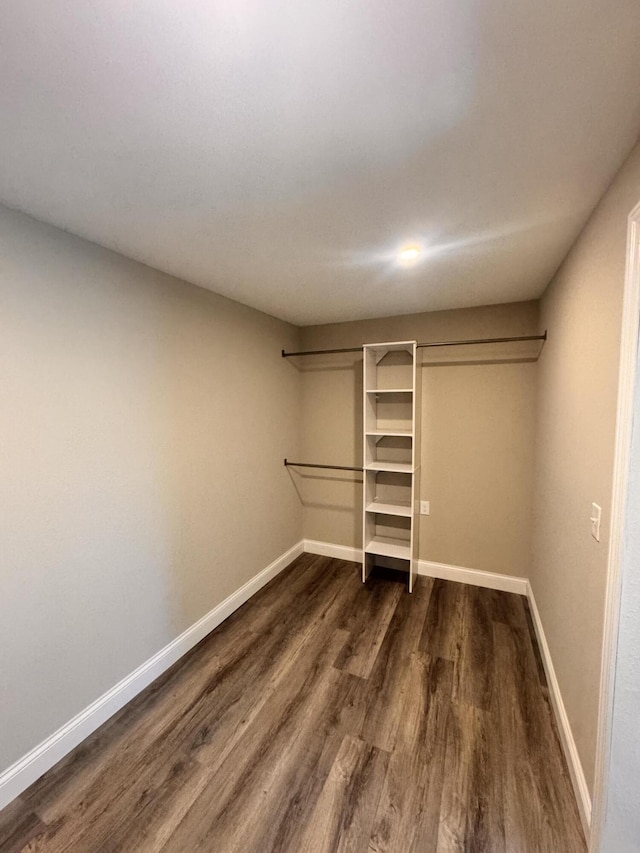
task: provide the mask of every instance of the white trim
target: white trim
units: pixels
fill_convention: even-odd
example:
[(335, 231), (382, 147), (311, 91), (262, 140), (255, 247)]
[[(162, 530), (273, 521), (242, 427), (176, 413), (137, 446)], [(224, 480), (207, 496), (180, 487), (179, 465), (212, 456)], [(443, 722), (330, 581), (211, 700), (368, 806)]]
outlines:
[(457, 582), (524, 595), (527, 595), (528, 580), (523, 577), (507, 575), (423, 560), (418, 560), (418, 574), (435, 578)]
[[(469, 584), (482, 587), (526, 595), (528, 582), (526, 578), (495, 573), (423, 560), (417, 560), (418, 574), (425, 576)], [(355, 562), (362, 562), (362, 549), (321, 541), (304, 539), (304, 552)]]
[(299, 542), (280, 556), (166, 646), (136, 669), (0, 775), (0, 810), (17, 797), (31, 784), (60, 760), (185, 654), (303, 552), (303, 543)]
[(614, 693), (619, 621), (622, 558), (633, 418), (634, 394), (637, 368), (640, 303), (640, 204), (629, 214), (622, 319), (615, 447), (611, 509), (611, 524), (608, 553), (604, 627), (599, 697), (598, 729), (594, 783), (593, 819), (589, 849), (594, 852), (600, 850), (607, 803)]
[(584, 773), (567, 714), (562, 698), (559, 684), (556, 676), (541, 620), (531, 585), (527, 581), (527, 594), (534, 626), (549, 688), (551, 703), (554, 711), (562, 745), (569, 771), (585, 836), (589, 839), (591, 820), (591, 801)]
[(316, 540), (311, 540), (305, 539), (303, 543), (304, 552), (344, 560), (355, 562), (362, 562), (362, 550), (357, 548), (330, 543)]

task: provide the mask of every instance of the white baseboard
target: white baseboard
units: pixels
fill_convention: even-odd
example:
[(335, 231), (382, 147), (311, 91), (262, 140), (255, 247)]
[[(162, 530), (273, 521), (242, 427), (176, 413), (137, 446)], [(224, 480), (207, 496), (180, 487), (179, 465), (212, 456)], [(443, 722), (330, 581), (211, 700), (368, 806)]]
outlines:
[(26, 755), (0, 774), (0, 810), (17, 797), (31, 784), (60, 760), (171, 666), (303, 552), (303, 542), (299, 542), (284, 553), (161, 650), (91, 704)]
[(344, 560), (355, 562), (362, 562), (362, 550), (360, 549), (321, 541), (305, 539), (303, 543), (304, 552)]
[[(418, 564), (418, 574), (431, 577), (526, 595), (528, 582), (526, 578), (506, 575), (445, 564), (430, 561), (420, 560)], [(304, 539), (304, 552), (355, 562), (362, 562), (362, 549), (315, 540)]]
[(527, 595), (528, 579), (521, 577), (507, 575), (428, 561), (420, 560), (418, 564), (418, 574), (430, 577), (464, 583), (472, 585), (524, 595)]
[(564, 753), (567, 763), (585, 835), (588, 841), (590, 836), (592, 807), (590, 795), (566, 710), (562, 698), (559, 684), (555, 672), (550, 652), (531, 585), (527, 581), (527, 595), (548, 684), (552, 706), (554, 711)]

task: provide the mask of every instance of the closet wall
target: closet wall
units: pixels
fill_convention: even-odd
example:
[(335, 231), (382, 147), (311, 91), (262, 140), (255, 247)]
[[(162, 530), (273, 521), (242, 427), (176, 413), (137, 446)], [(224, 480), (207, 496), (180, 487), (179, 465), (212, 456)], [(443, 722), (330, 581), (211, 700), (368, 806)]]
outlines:
[[(593, 782), (597, 728), (597, 718), (615, 434), (620, 340), (628, 215), (640, 200), (640, 145), (636, 147), (610, 187), (541, 300), (541, 324), (549, 329), (549, 340), (539, 361), (539, 396), (537, 416), (534, 553), (531, 580), (573, 732), (589, 786)], [(597, 502), (603, 509), (600, 543), (590, 537), (590, 503)]]
[(2, 395), (0, 513), (0, 772), (158, 651), (301, 538), (301, 508), (281, 458), (297, 452), (300, 376), (280, 357), (281, 348), (298, 346), (297, 328), (160, 273), (22, 215), (0, 207), (0, 387)]
[[(420, 519), (420, 559), (502, 573), (528, 576), (530, 567), (534, 436), (536, 392), (536, 364), (529, 360), (539, 351), (539, 343), (421, 350), (419, 374), (423, 386), (421, 498), (431, 501), (431, 515)], [(293, 359), (302, 381), (302, 414), (301, 461), (351, 465), (362, 465), (362, 355), (348, 354)], [(539, 332), (537, 302), (528, 302), (469, 309), (434, 312), (365, 321), (302, 328), (301, 343), (303, 350), (356, 346), (366, 342), (409, 340), (425, 341), (535, 334)], [(361, 548), (362, 487), (359, 476), (342, 472), (301, 470), (291, 472), (303, 502), (304, 538)]]

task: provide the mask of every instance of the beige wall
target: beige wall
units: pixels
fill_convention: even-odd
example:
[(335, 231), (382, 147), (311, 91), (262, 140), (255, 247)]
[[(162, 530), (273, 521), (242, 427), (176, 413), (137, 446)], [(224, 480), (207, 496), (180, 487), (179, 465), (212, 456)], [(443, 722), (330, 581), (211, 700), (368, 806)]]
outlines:
[(0, 361), (2, 474), (0, 485), (0, 772), (157, 651), (301, 538), (301, 508), (281, 458), (297, 453), (299, 375), (279, 352), (298, 345), (298, 331), (283, 322), (164, 275), (16, 213), (0, 208)]
[[(541, 325), (549, 329), (549, 339), (538, 365), (539, 381), (536, 462), (534, 552), (531, 580), (577, 746), (589, 786), (593, 784), (606, 569), (609, 532), (622, 301), (628, 214), (640, 199), (640, 147), (636, 148), (600, 203), (541, 301)], [(603, 507), (602, 537), (599, 543), (591, 538), (589, 520), (592, 501)]]
[[(537, 353), (540, 345), (503, 345), (420, 351), (423, 364), (420, 370), (423, 385), (422, 498), (431, 501), (431, 516), (421, 518), (420, 553), (421, 559), (509, 574), (528, 575), (530, 564), (536, 363), (524, 360)], [(302, 379), (302, 461), (362, 465), (362, 363), (360, 354), (307, 357), (296, 360)], [(441, 340), (535, 334), (538, 328), (538, 303), (529, 302), (452, 311), (433, 312), (385, 319), (302, 328), (303, 349), (358, 346), (365, 342), (392, 340)], [(343, 472), (300, 471), (292, 474), (304, 501), (304, 537), (361, 548), (361, 485), (357, 477)]]

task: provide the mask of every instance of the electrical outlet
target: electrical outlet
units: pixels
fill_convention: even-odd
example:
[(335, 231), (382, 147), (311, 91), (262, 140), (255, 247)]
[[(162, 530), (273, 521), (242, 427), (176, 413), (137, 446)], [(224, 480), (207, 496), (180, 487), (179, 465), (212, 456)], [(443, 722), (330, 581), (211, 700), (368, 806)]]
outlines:
[(422, 500), (420, 503), (420, 515), (430, 516), (430, 502), (426, 500)]
[(601, 508), (597, 503), (592, 503), (590, 520), (591, 528), (591, 535), (596, 541), (600, 541)]

